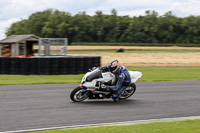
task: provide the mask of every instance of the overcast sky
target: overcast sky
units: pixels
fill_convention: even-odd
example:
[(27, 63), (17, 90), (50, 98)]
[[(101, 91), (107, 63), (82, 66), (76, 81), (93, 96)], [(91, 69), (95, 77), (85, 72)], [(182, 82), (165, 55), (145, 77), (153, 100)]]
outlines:
[(172, 11), (172, 13), (178, 17), (185, 17), (191, 15), (199, 16), (200, 14), (200, 0), (0, 0), (0, 40), (4, 39), (6, 37), (5, 34), (6, 28), (7, 28), (14, 22), (18, 21), (22, 19), (27, 19), (31, 14), (36, 12), (39, 11), (43, 11), (50, 8), (54, 9), (58, 9), (60, 11), (70, 12), (73, 15), (77, 14), (77, 13), (85, 11), (87, 15), (94, 15), (96, 11), (100, 10), (101, 11), (105, 14), (110, 14), (110, 13), (112, 9), (116, 9), (118, 15), (124, 15), (135, 16), (144, 15), (145, 11), (148, 10), (154, 10), (158, 12), (160, 16), (167, 12), (168, 11)]

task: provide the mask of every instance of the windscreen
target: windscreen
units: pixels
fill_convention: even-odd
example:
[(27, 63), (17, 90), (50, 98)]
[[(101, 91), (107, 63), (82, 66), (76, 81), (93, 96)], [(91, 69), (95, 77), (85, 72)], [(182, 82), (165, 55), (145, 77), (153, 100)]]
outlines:
[(97, 69), (93, 70), (95, 71), (92, 71), (90, 75), (88, 75), (86, 81), (90, 81), (89, 82), (93, 80), (94, 79), (102, 77), (102, 75), (101, 70)]

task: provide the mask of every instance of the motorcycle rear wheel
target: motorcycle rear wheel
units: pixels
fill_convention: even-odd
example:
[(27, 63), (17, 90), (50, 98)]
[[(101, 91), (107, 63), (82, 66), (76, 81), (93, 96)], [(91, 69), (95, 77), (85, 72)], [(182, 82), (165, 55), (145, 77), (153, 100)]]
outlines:
[(130, 97), (134, 94), (136, 90), (136, 86), (135, 83), (131, 83), (124, 91), (121, 95), (119, 99), (122, 100), (126, 99)]
[(79, 87), (77, 87), (71, 92), (70, 97), (72, 101), (77, 102), (81, 102), (88, 98), (87, 92), (88, 91), (84, 92), (85, 89), (82, 88), (78, 86)]

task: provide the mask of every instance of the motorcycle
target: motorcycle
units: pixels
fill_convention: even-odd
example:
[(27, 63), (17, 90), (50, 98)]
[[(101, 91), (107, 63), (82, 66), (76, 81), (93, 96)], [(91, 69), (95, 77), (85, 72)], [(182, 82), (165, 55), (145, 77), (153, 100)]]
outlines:
[[(98, 68), (95, 69), (90, 71), (86, 73), (83, 77), (80, 85), (74, 89), (72, 91), (70, 95), (71, 100), (75, 102), (81, 102), (87, 99), (99, 99), (112, 98), (113, 91), (111, 90), (102, 90), (101, 87), (103, 85), (110, 85), (108, 86), (116, 85), (116, 81), (115, 76), (113, 73), (109, 72), (100, 72), (102, 71)], [(136, 90), (136, 86), (135, 83), (142, 75), (142, 73), (138, 71), (129, 71), (129, 73), (131, 77), (131, 82), (127, 87), (121, 94), (119, 98), (119, 100), (121, 100), (126, 99), (130, 97), (134, 94)], [(114, 99), (112, 99), (116, 102), (118, 100)]]

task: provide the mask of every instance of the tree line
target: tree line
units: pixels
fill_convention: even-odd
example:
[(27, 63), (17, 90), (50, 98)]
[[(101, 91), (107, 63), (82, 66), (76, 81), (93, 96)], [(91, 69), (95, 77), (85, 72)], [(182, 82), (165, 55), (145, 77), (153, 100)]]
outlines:
[(71, 15), (69, 12), (65, 12), (49, 9), (44, 11), (31, 14), (28, 19), (24, 19), (13, 24), (7, 29), (6, 34), (7, 36), (15, 34), (34, 34), (40, 37), (51, 38), (69, 38), (70, 42), (103, 42), (118, 43), (122, 42), (131, 43), (170, 43), (177, 44), (175, 43), (184, 44), (200, 44), (200, 16), (190, 16), (182, 18), (174, 16), (171, 11), (167, 12), (163, 15), (159, 16), (158, 12), (154, 11), (146, 11), (144, 16), (137, 16), (132, 17), (128, 16), (118, 16), (115, 9), (112, 10), (110, 15), (103, 14), (103, 11), (96, 11), (95, 15), (91, 16), (86, 14), (86, 12), (81, 12), (75, 15)]

